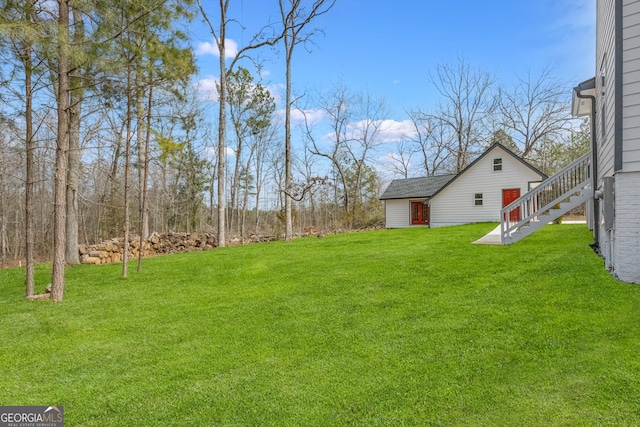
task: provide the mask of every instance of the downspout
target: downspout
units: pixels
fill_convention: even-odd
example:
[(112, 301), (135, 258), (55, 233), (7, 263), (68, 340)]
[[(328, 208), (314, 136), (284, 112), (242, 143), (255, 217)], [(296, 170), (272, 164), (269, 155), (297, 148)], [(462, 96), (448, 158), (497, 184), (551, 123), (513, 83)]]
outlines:
[(579, 98), (591, 100), (591, 147), (592, 155), (591, 168), (592, 188), (594, 192), (593, 203), (593, 218), (594, 242), (589, 245), (595, 250), (599, 250), (600, 231), (599, 227), (600, 219), (599, 210), (600, 200), (595, 196), (595, 192), (598, 181), (598, 163), (596, 134), (596, 97), (593, 95), (583, 95), (581, 92), (581, 86), (575, 87), (576, 96)]

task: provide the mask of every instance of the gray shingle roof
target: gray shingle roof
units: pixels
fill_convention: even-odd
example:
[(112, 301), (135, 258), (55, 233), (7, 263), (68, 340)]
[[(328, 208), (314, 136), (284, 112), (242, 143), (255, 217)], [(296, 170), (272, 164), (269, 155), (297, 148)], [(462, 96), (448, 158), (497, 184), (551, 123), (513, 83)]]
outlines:
[(457, 175), (451, 174), (449, 175), (444, 175), (404, 179), (393, 180), (381, 196), (379, 200), (414, 198), (426, 198), (431, 196)]

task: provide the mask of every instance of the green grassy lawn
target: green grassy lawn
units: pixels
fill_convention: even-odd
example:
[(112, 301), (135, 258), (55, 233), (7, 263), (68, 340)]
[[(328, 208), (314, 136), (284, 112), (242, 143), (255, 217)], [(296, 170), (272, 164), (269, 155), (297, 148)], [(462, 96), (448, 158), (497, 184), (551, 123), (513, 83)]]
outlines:
[[(615, 281), (588, 245), (592, 238), (584, 225), (551, 225), (513, 246), (480, 246), (468, 244), (493, 228), (494, 223), (449, 228), (385, 230), (235, 247), (144, 260), (143, 273), (120, 279), (121, 265), (79, 266), (67, 270), (67, 286), (63, 303), (28, 302), (23, 299), (23, 270), (0, 270), (0, 405), (64, 405), (67, 426), (266, 425), (282, 426), (549, 425), (640, 425), (640, 287)], [(46, 286), (49, 266), (38, 269), (38, 291)]]

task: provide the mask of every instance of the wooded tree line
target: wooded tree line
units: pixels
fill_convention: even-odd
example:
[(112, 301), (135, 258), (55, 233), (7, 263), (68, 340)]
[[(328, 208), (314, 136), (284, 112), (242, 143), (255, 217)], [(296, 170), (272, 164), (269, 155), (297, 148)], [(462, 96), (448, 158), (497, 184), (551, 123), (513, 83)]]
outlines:
[[(309, 229), (327, 231), (380, 225), (383, 213), (378, 198), (384, 184), (379, 170), (393, 171), (398, 178), (460, 171), (485, 147), (496, 140), (517, 151), (549, 173), (588, 148), (588, 128), (576, 129), (569, 116), (568, 91), (547, 72), (521, 79), (513, 89), (500, 88), (493, 76), (473, 68), (464, 60), (436, 67), (430, 78), (442, 101), (435, 110), (419, 107), (407, 112), (412, 126), (400, 139), (386, 163), (380, 157), (389, 150), (387, 108), (383, 99), (340, 83), (327, 91), (297, 96), (293, 93), (291, 63), (296, 46), (311, 41), (316, 31), (310, 26), (316, 18), (329, 12), (336, 0), (280, 0), (273, 5), (280, 13), (281, 23), (267, 23), (228, 60), (226, 54), (227, 26), (238, 19), (228, 15), (230, 0), (220, 0), (216, 5), (173, 0), (130, 0), (114, 2), (95, 0), (0, 0), (0, 37), (3, 65), (0, 70), (0, 246), (3, 265), (10, 259), (26, 259), (26, 296), (34, 295), (33, 265), (36, 259), (52, 259), (52, 298), (59, 302), (63, 298), (65, 265), (78, 263), (78, 243), (90, 244), (116, 236), (143, 240), (153, 231), (216, 232), (218, 246), (225, 246), (229, 237), (242, 240), (253, 234), (270, 234), (288, 239)], [(215, 102), (207, 101), (192, 80), (196, 72), (195, 57), (186, 28), (192, 19), (203, 20), (213, 36), (220, 56)], [(286, 83), (283, 114), (260, 76), (259, 50), (277, 46), (285, 51)], [(122, 274), (126, 278), (129, 261), (125, 247)]]
[(437, 65), (430, 76), (430, 82), (440, 96), (440, 102), (434, 107), (425, 108), (419, 107), (408, 111), (413, 129), (411, 136), (400, 141), (388, 165), (396, 174), (403, 177), (460, 172), (492, 143), (499, 142), (550, 175), (591, 149), (588, 120), (578, 121), (571, 117), (571, 86), (557, 79), (549, 67), (538, 74), (528, 72), (523, 76), (517, 76), (514, 83), (506, 85), (490, 73), (474, 67), (464, 58), (458, 58), (455, 62)]

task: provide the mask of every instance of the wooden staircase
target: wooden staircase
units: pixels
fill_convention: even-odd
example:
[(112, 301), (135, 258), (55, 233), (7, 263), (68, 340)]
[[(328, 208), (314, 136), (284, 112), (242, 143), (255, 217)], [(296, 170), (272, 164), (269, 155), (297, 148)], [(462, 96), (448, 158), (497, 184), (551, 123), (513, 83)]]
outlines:
[(518, 241), (558, 218), (593, 197), (593, 188), (591, 180), (591, 154), (590, 151), (548, 179), (501, 210), (501, 231), (500, 235), (502, 244), (510, 244)]

